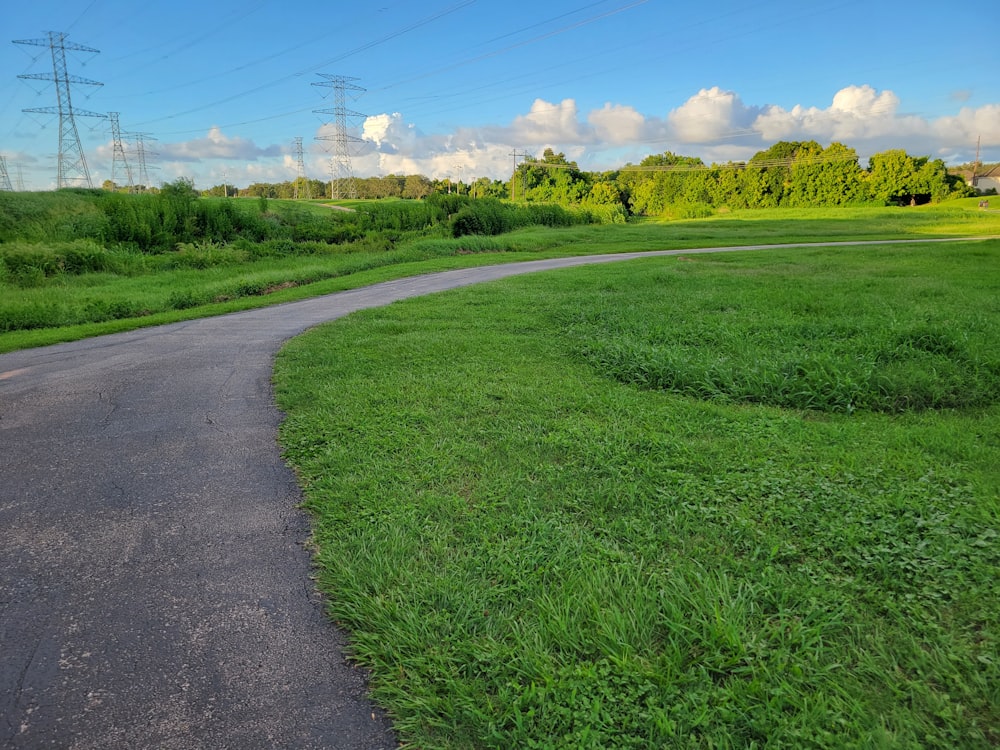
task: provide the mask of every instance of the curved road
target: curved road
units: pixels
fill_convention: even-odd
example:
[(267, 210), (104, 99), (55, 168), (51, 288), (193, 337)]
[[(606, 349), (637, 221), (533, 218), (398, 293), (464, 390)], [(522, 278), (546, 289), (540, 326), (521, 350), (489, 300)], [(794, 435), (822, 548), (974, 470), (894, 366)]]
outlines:
[(307, 517), (296, 507), (301, 498), (293, 475), (280, 458), (275, 433), (281, 419), (269, 386), (274, 356), (285, 340), (319, 323), (397, 300), (533, 271), (659, 255), (710, 252), (690, 250), (570, 258), (467, 269), (411, 278), (279, 306), (0, 355), (0, 746), (7, 748), (389, 748), (397, 744), (387, 717), (366, 698), (366, 675), (345, 658), (345, 636), (326, 619), (310, 577)]

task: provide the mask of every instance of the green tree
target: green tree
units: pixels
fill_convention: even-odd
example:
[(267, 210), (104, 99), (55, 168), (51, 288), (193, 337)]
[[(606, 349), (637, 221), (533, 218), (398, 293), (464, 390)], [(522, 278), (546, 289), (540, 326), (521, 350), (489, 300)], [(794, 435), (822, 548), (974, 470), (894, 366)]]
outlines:
[(788, 204), (794, 206), (831, 206), (852, 204), (864, 200), (866, 193), (856, 152), (840, 143), (835, 142), (818, 153), (811, 149), (802, 151), (792, 158), (789, 184), (786, 194)]
[(587, 203), (595, 205), (622, 205), (622, 197), (618, 188), (612, 181), (599, 181), (593, 183), (586, 200)]
[(556, 153), (550, 148), (546, 148), (541, 159), (529, 157), (519, 166), (514, 186), (514, 194), (519, 195), (523, 189), (525, 199), (533, 202), (556, 203), (563, 205), (573, 205), (581, 203), (590, 191), (590, 180), (588, 175), (580, 171), (576, 163), (567, 159), (564, 153)]
[(866, 180), (869, 192), (873, 199), (885, 205), (919, 203), (930, 201), (938, 201), (948, 197), (952, 190), (944, 163), (940, 160), (931, 160), (927, 157), (911, 157), (904, 150), (894, 149), (873, 155), (870, 159)]
[(724, 165), (713, 166), (709, 174), (708, 185), (710, 192), (711, 203), (718, 208), (724, 206), (736, 210), (748, 207), (747, 196), (743, 191), (740, 176), (744, 166), (730, 162)]
[(408, 175), (405, 179), (402, 194), (402, 198), (419, 199), (429, 196), (432, 191), (432, 185), (430, 180), (426, 177), (422, 175)]
[(751, 207), (775, 207), (787, 204), (789, 190), (792, 184), (791, 165), (797, 159), (802, 160), (821, 154), (823, 149), (817, 141), (796, 142), (780, 141), (763, 151), (757, 153), (748, 161), (748, 170), (752, 168), (760, 171), (746, 175), (751, 194), (757, 200), (751, 201)]
[(703, 175), (688, 180), (706, 167), (700, 158), (679, 155), (669, 152), (651, 155), (642, 160), (637, 168), (628, 165), (622, 169), (618, 184), (627, 197), (630, 210), (635, 214), (653, 216), (662, 214), (668, 206), (695, 200), (701, 202), (705, 196), (705, 184)]

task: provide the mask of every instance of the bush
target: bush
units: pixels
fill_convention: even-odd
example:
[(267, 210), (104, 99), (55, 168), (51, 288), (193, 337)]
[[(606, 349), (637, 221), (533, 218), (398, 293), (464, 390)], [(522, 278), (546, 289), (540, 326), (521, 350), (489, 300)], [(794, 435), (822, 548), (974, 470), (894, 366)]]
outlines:
[(16, 242), (0, 245), (0, 262), (5, 270), (3, 275), (12, 283), (22, 286), (36, 286), (45, 279), (64, 274), (76, 275), (94, 272), (118, 272), (129, 270), (129, 253), (107, 251), (92, 239), (79, 239), (74, 241), (43, 244), (31, 244), (23, 242)]

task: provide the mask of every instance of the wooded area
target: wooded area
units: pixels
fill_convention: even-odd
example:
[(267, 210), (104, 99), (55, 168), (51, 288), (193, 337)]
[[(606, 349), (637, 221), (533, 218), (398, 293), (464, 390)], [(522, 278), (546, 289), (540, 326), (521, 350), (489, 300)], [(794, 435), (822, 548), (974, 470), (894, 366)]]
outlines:
[[(825, 148), (815, 141), (795, 142), (781, 141), (744, 162), (705, 164), (700, 158), (664, 152), (608, 172), (585, 172), (563, 154), (547, 148), (540, 157), (525, 157), (507, 182), (483, 177), (467, 182), (428, 178), (422, 175), (390, 175), (352, 178), (353, 185), (337, 184), (337, 194), (353, 194), (367, 200), (386, 198), (421, 199), (433, 194), (462, 194), (480, 198), (493, 197), (531, 203), (553, 203), (566, 206), (602, 207), (603, 212), (623, 220), (628, 216), (664, 216), (676, 218), (697, 218), (724, 209), (859, 205), (879, 206), (921, 204), (976, 194), (959, 171), (951, 174), (942, 160), (911, 156), (899, 148), (873, 154), (863, 168), (855, 150), (836, 141)], [(254, 183), (244, 188), (222, 183), (202, 192), (206, 195), (275, 198), (321, 198), (331, 196), (331, 182), (301, 178), (280, 183)], [(105, 183), (106, 189), (117, 189), (116, 185)]]

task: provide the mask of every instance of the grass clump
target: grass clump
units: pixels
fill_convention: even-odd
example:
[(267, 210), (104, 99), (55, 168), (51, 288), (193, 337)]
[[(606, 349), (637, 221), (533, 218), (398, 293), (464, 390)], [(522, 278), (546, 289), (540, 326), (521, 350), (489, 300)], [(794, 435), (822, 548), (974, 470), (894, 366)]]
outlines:
[[(874, 336), (877, 328), (857, 300), (880, 299), (885, 342), (982, 358), (996, 339), (997, 243), (948, 246), (793, 251), (656, 259), (523, 277), (362, 312), (298, 338), (281, 352), (276, 372), (285, 455), (299, 473), (314, 520), (317, 574), (333, 616), (350, 629), (354, 654), (372, 668), (374, 696), (390, 709), (403, 741), (422, 747), (868, 747), (989, 748), (999, 742), (1000, 620), (998, 492), (1000, 488), (1000, 406), (986, 402), (957, 409), (821, 411), (691, 395), (629, 384), (588, 355), (589, 348), (631, 338), (661, 343), (697, 318), (697, 343), (723, 357), (738, 317), (780, 339), (797, 320), (803, 341), (810, 325)], [(824, 284), (826, 300), (818, 304), (808, 278)], [(921, 334), (946, 330), (946, 340)]]
[(478, 235), (495, 236), (529, 226), (566, 227), (581, 224), (600, 223), (601, 219), (598, 214), (582, 208), (567, 208), (552, 204), (529, 204), (519, 205), (503, 202), (496, 199), (483, 199), (470, 202), (458, 211), (451, 223), (453, 236)]
[(838, 250), (821, 252), (831, 263), (800, 269), (790, 267), (734, 272), (721, 280), (685, 270), (693, 264), (725, 262), (689, 257), (681, 272), (667, 276), (654, 274), (637, 280), (628, 290), (629, 297), (647, 302), (630, 309), (611, 300), (611, 310), (598, 303), (573, 322), (583, 357), (605, 374), (625, 382), (715, 400), (847, 413), (859, 409), (882, 412), (990, 406), (1000, 400), (1000, 356), (990, 342), (1000, 338), (998, 319), (989, 306), (954, 304), (942, 307), (940, 302), (951, 295), (962, 296), (970, 284), (989, 290), (997, 281), (987, 276), (972, 282), (989, 250), (958, 254), (943, 249), (937, 254), (942, 270), (927, 278), (930, 262), (925, 254), (887, 250), (875, 264), (859, 273), (885, 273), (886, 279), (877, 284), (859, 283), (857, 276), (845, 276), (833, 259)]

